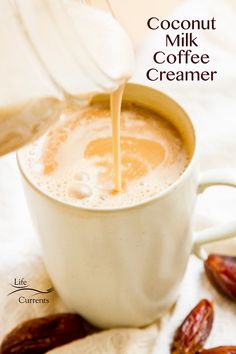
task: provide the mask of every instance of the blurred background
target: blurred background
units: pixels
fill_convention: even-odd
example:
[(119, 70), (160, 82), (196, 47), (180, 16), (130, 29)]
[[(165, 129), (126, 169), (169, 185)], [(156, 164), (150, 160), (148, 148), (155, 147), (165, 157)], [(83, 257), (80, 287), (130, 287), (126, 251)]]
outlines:
[(127, 31), (131, 37), (134, 43), (138, 44), (143, 38), (147, 32), (146, 19), (153, 16), (159, 16), (161, 19), (171, 14), (180, 3), (185, 0), (147, 0), (149, 1), (141, 0), (88, 0), (84, 2), (86, 2), (95, 5), (112, 12), (113, 14)]

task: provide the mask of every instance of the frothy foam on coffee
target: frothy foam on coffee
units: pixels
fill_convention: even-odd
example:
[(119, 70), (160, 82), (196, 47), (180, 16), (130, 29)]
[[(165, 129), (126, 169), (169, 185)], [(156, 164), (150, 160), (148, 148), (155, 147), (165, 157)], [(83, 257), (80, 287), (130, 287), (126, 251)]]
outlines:
[(62, 115), (59, 121), (47, 135), (24, 150), (22, 163), (27, 175), (34, 184), (45, 193), (64, 202), (79, 206), (93, 208), (111, 208), (131, 206), (157, 194), (171, 184), (182, 174), (188, 162), (188, 154), (184, 142), (177, 129), (170, 123), (153, 112), (131, 104), (123, 107), (121, 115), (121, 131), (122, 191), (118, 193), (114, 191), (111, 119), (109, 107), (97, 104), (86, 108), (78, 112), (68, 112)]

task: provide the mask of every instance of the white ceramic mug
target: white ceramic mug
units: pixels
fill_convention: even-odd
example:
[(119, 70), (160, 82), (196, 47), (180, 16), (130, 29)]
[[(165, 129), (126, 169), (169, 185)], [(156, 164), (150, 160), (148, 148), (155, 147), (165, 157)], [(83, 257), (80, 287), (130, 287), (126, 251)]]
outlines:
[[(71, 311), (79, 313), (95, 325), (104, 328), (118, 326), (142, 326), (150, 323), (160, 317), (176, 300), (180, 284), (192, 249), (199, 255), (201, 244), (234, 236), (236, 232), (236, 224), (205, 230), (196, 235), (196, 242), (193, 246), (192, 220), (197, 194), (209, 186), (220, 184), (236, 186), (236, 177), (220, 173), (211, 172), (201, 177), (198, 172), (195, 131), (188, 116), (182, 108), (169, 97), (158, 91), (141, 85), (128, 84), (124, 94), (124, 101), (131, 101), (154, 110), (177, 126), (185, 138), (192, 156), (189, 165), (181, 176), (170, 186), (160, 193), (134, 206), (109, 210), (97, 210), (72, 206), (54, 199), (41, 192), (29, 179), (24, 168), (24, 149), (19, 153), (18, 158), (30, 211), (42, 243), (45, 263), (57, 291)], [(94, 100), (108, 100), (108, 95), (98, 95)]]

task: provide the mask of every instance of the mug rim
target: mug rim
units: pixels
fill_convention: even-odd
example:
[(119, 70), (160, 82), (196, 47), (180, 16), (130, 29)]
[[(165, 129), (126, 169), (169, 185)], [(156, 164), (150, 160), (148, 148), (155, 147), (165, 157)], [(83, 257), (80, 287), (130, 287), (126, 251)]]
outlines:
[[(30, 179), (26, 174), (22, 166), (20, 159), (21, 149), (16, 152), (16, 158), (19, 170), (23, 178), (31, 187), (35, 191), (39, 194), (52, 202), (57, 204), (63, 207), (70, 208), (74, 210), (78, 210), (86, 212), (97, 213), (112, 213), (141, 208), (159, 200), (167, 196), (173, 191), (177, 188), (177, 186), (183, 183), (190, 173), (195, 162), (197, 154), (197, 142), (196, 131), (193, 123), (190, 117), (183, 107), (171, 97), (165, 93), (159, 90), (149, 86), (141, 84), (133, 83), (127, 83), (127, 86), (142, 87), (151, 91), (156, 92), (168, 99), (180, 109), (190, 124), (194, 139), (193, 152), (189, 162), (184, 170), (178, 178), (172, 183), (161, 191), (156, 194), (146, 198), (140, 202), (129, 206), (116, 207), (112, 208), (96, 208), (73, 205), (68, 202), (61, 200), (49, 195), (45, 192), (38, 188)], [(97, 93), (94, 97), (101, 95), (101, 93)]]

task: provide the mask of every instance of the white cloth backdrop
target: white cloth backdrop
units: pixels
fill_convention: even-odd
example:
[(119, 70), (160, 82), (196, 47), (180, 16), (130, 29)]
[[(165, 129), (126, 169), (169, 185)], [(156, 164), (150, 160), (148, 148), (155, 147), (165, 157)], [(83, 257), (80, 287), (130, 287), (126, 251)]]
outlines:
[[(217, 21), (217, 30), (198, 33), (200, 46), (197, 51), (210, 53), (212, 60), (208, 68), (218, 71), (218, 77), (214, 83), (195, 82), (191, 83), (166, 82), (162, 83), (158, 82), (152, 85), (170, 94), (184, 106), (191, 116), (198, 131), (201, 170), (205, 171), (213, 168), (236, 168), (236, 71), (235, 67), (236, 59), (236, 12), (225, 0), (188, 0), (173, 17), (192, 18), (198, 19), (215, 17)], [(32, 285), (46, 290), (51, 284), (42, 261), (40, 247), (33, 230), (23, 194), (20, 178), (17, 168), (14, 154), (0, 159), (0, 337), (22, 320), (66, 310), (56, 294), (50, 296), (50, 304), (19, 304), (14, 296), (6, 297), (11, 289), (9, 284), (16, 278), (24, 278)], [(169, 345), (173, 332), (191, 308), (203, 297), (214, 300), (216, 313), (213, 331), (207, 343), (208, 347), (226, 344), (236, 345), (236, 305), (219, 295), (209, 284), (204, 274), (202, 262), (192, 256), (190, 260), (177, 305), (160, 323), (145, 330), (129, 329), (107, 331), (86, 338), (78, 342), (75, 351), (67, 349), (67, 353), (99, 353), (140, 354), (153, 353), (169, 354)], [(199, 197), (196, 213), (196, 230), (209, 226), (236, 219), (236, 189), (224, 187), (214, 187), (209, 190)], [(135, 81), (150, 84), (145, 77), (146, 69), (153, 66), (152, 59), (153, 53), (164, 45), (163, 35), (156, 31), (152, 31), (140, 50)], [(215, 244), (212, 249), (236, 255), (236, 240)]]

